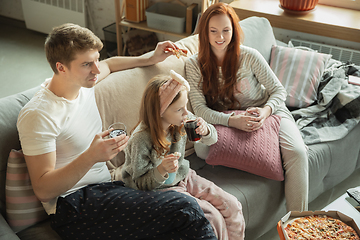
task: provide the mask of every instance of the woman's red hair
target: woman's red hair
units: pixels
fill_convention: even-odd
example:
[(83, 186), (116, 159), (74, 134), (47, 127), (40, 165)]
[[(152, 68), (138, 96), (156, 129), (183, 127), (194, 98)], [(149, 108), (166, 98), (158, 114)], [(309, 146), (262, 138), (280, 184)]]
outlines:
[[(202, 75), (203, 85), (202, 87), (208, 106), (216, 110), (227, 110), (233, 108), (238, 101), (234, 98), (234, 86), (237, 80), (236, 77), (240, 62), (240, 45), (243, 39), (243, 33), (239, 23), (239, 18), (232, 7), (225, 3), (217, 3), (210, 6), (201, 16), (197, 30), (199, 34), (199, 49), (198, 58)], [(232, 38), (227, 48), (225, 56), (221, 66), (222, 70), (222, 84), (220, 84), (218, 79), (219, 75), (217, 58), (212, 51), (209, 39), (209, 22), (212, 17), (221, 14), (226, 14), (229, 18), (232, 24), (233, 32)]]

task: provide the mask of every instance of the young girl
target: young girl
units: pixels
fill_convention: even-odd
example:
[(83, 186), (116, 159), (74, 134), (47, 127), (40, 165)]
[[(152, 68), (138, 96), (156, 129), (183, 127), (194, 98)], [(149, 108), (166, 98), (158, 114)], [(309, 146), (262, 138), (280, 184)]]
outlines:
[[(303, 211), (308, 209), (308, 153), (299, 131), (291, 114), (285, 105), (286, 91), (263, 57), (257, 50), (241, 45), (242, 39), (242, 31), (239, 24), (239, 20), (234, 10), (228, 4), (218, 3), (210, 6), (203, 14), (198, 25), (199, 33), (199, 52), (190, 57), (186, 63), (186, 75), (191, 86), (189, 98), (195, 114), (201, 117), (207, 122), (236, 128), (248, 132), (255, 131), (262, 126), (266, 118), (272, 114), (281, 115), (280, 133), (279, 131), (280, 146), (285, 172), (285, 194), (288, 211)], [(233, 109), (244, 110), (250, 108), (249, 113), (255, 113), (257, 117), (242, 115), (225, 114), (221, 111)], [(196, 151), (203, 158), (207, 157), (208, 147), (202, 147), (202, 152)]]
[[(142, 99), (140, 113), (140, 121), (129, 139), (127, 148), (125, 150), (125, 163), (122, 169), (122, 177), (126, 185), (135, 189), (148, 190), (158, 189), (167, 190), (173, 190), (193, 196), (198, 202), (211, 224), (218, 239), (230, 239), (237, 240), (244, 239), (245, 224), (242, 212), (242, 206), (234, 196), (224, 191), (213, 183), (197, 175), (195, 171), (189, 168), (189, 162), (184, 157), (187, 136), (184, 130), (184, 123), (188, 115), (187, 106), (188, 99), (187, 95), (190, 88), (188, 82), (180, 75), (171, 70), (170, 76), (160, 75), (155, 77), (148, 83)], [(201, 118), (197, 118), (198, 121), (196, 131), (201, 137), (201, 143), (208, 145), (214, 144), (217, 140), (217, 134), (215, 128), (207, 123)], [(167, 182), (170, 173), (175, 173), (174, 180)]]

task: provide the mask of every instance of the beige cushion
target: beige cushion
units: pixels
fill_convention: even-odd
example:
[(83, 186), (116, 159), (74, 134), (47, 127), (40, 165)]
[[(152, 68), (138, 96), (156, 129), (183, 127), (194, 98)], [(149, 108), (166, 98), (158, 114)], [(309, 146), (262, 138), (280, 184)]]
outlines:
[[(185, 71), (184, 66), (186, 58), (182, 57), (179, 59), (174, 56), (170, 56), (164, 61), (152, 66), (132, 69), (116, 72), (111, 74), (106, 78), (95, 86), (95, 94), (98, 107), (102, 120), (103, 126), (103, 130), (107, 129), (113, 122), (123, 122), (127, 127), (128, 134), (134, 128), (138, 121), (141, 98), (147, 83), (151, 78), (159, 74), (170, 74), (170, 70), (173, 70), (185, 77)], [(174, 43), (180, 48), (188, 49), (188, 56), (190, 56), (197, 52), (198, 39), (197, 35), (193, 35)], [(124, 163), (124, 154), (122, 152), (112, 160), (108, 162), (108, 166), (112, 175), (113, 179), (121, 180), (118, 167)], [(189, 143), (187, 147), (188, 150), (187, 155), (192, 153), (192, 144)]]

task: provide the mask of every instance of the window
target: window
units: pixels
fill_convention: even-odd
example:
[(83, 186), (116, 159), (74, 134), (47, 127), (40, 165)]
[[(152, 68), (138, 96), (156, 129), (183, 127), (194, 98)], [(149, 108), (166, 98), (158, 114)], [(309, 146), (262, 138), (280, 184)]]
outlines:
[(334, 6), (339, 7), (347, 8), (351, 9), (360, 10), (360, 0), (319, 0), (319, 4)]

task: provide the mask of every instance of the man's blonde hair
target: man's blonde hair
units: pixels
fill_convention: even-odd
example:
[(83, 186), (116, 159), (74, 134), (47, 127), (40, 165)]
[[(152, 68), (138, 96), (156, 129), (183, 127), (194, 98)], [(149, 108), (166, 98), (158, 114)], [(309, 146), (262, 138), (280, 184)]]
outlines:
[(49, 34), (46, 39), (45, 44), (45, 49), (47, 60), (55, 74), (59, 73), (56, 67), (56, 63), (59, 62), (63, 64), (68, 67), (70, 66), (70, 62), (74, 60), (77, 53), (86, 51), (92, 49), (97, 49), (99, 52), (103, 47), (103, 43), (93, 32), (88, 29), (75, 24), (68, 23), (54, 28)]

